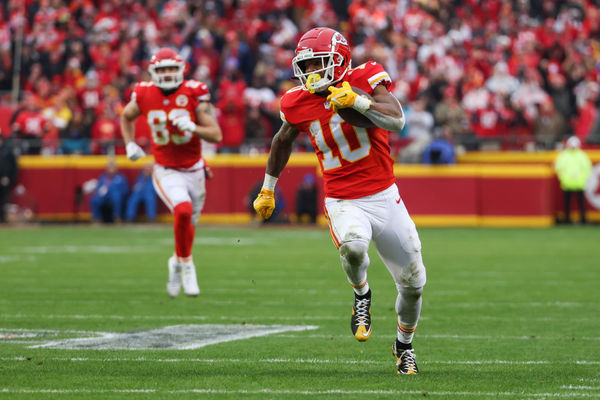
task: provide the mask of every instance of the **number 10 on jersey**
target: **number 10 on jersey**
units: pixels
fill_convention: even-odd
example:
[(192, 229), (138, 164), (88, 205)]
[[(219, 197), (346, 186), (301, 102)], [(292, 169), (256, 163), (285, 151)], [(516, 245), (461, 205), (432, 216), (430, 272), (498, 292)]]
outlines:
[(332, 150), (337, 147), (338, 151), (342, 158), (350, 163), (355, 162), (369, 155), (371, 144), (368, 134), (365, 128), (351, 126), (356, 136), (357, 141), (359, 145), (352, 149), (350, 144), (343, 131), (342, 126), (343, 119), (337, 114), (333, 114), (329, 123), (329, 127), (335, 144), (332, 149), (326, 142), (324, 136), (323, 128), (319, 120), (313, 121), (310, 125), (310, 131), (318, 148), (323, 154), (323, 170), (328, 170), (337, 168), (342, 165), (338, 156), (334, 156)]

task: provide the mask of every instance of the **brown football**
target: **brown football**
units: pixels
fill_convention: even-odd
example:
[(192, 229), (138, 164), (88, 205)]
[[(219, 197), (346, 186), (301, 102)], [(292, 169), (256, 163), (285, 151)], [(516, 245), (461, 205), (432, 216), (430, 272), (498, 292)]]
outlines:
[[(347, 108), (343, 109), (339, 109), (337, 112), (340, 116), (345, 121), (355, 126), (363, 128), (369, 128), (374, 126), (373, 122), (364, 115), (352, 108)], [(372, 100), (372, 97), (368, 93), (363, 90), (356, 87), (352, 87), (353, 91), (360, 95), (364, 95)]]

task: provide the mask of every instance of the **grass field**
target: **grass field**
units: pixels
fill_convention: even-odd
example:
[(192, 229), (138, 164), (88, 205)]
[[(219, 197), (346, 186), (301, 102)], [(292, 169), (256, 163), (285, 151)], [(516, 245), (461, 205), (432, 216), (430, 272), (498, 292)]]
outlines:
[[(0, 399), (206, 399), (210, 398), (247, 399), (501, 399), (600, 398), (600, 230), (596, 227), (560, 227), (548, 229), (419, 229), (428, 273), (422, 316), (414, 343), (421, 371), (419, 376), (397, 376), (391, 348), (396, 333), (395, 289), (385, 268), (372, 249), (369, 279), (373, 294), (373, 334), (368, 342), (359, 343), (350, 335), (349, 320), (352, 296), (327, 229), (198, 227), (194, 253), (202, 293), (196, 298), (169, 299), (165, 292), (166, 261), (172, 250), (170, 226), (163, 226), (81, 227), (77, 226), (0, 229)], [(240, 339), (250, 332), (259, 336)]]

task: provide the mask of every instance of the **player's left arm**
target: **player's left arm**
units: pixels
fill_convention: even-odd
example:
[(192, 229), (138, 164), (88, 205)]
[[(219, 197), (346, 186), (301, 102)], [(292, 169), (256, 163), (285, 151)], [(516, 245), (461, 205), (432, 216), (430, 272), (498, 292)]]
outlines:
[(193, 133), (205, 140), (209, 142), (217, 143), (222, 140), (222, 132), (220, 127), (212, 112), (212, 104), (209, 102), (203, 102), (196, 108), (196, 117), (197, 123)]
[(401, 105), (397, 98), (393, 95), (382, 85), (377, 85), (372, 94), (372, 100), (370, 106), (363, 114), (379, 127), (391, 131), (401, 131), (405, 124), (405, 116)]
[(377, 126), (384, 129), (392, 131), (400, 131), (404, 126), (405, 120), (403, 111), (399, 101), (389, 92), (385, 86), (381, 85), (376, 86), (372, 93), (371, 97), (361, 94), (356, 93), (347, 81), (344, 81), (341, 87), (330, 86), (328, 89), (331, 93), (327, 98), (334, 110), (347, 108), (351, 108), (356, 110), (363, 114)]

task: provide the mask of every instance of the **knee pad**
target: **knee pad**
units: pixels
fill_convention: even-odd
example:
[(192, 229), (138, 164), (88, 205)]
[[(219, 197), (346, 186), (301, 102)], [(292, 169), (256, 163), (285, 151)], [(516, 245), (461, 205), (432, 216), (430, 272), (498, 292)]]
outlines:
[(360, 240), (352, 240), (343, 242), (339, 249), (340, 255), (347, 263), (353, 266), (360, 266), (363, 262), (368, 253), (368, 243), (364, 241)]

